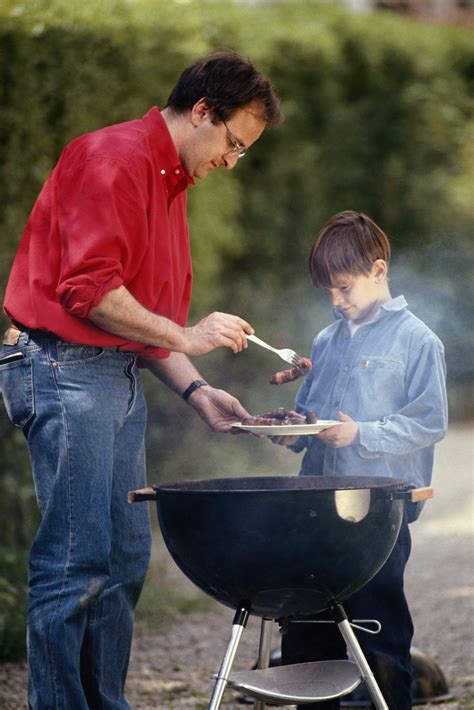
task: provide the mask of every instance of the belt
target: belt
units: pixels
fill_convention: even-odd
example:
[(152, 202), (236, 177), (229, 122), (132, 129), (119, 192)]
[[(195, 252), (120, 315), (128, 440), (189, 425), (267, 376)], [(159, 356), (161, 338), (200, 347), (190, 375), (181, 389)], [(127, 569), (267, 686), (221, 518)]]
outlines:
[[(52, 332), (40, 330), (31, 328), (15, 320), (12, 320), (10, 325), (4, 335), (3, 344), (6, 345), (15, 345), (18, 343), (21, 333), (25, 333), (33, 340), (49, 340), (60, 341), (61, 337)], [(119, 347), (112, 346), (112, 349), (122, 353), (136, 356), (135, 352), (131, 350), (123, 350)], [(105, 348), (108, 346), (98, 345), (97, 347)], [(83, 344), (78, 343), (74, 344), (79, 346)]]
[(25, 332), (32, 336), (36, 335), (38, 337), (57, 337), (53, 332), (36, 329), (31, 328), (17, 321), (13, 320), (12, 323), (13, 327), (14, 327), (22, 332)]
[(18, 321), (12, 320), (10, 328), (11, 327), (12, 327), (20, 331), (21, 332), (30, 332), (32, 329)]

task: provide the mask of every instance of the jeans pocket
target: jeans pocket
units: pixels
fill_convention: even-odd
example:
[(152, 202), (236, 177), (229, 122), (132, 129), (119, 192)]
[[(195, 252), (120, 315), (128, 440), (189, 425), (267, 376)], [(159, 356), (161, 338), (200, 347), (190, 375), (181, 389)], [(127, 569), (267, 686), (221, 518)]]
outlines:
[(35, 412), (33, 382), (33, 373), (32, 358), (25, 358), (23, 354), (19, 352), (6, 357), (0, 357), (0, 381), (5, 408), (8, 416), (12, 423), (21, 428), (24, 428), (33, 416)]
[(124, 369), (125, 374), (130, 382), (130, 396), (128, 405), (127, 410), (127, 415), (131, 412), (136, 400), (137, 390), (135, 361), (135, 357), (132, 355), (126, 365)]
[(86, 364), (94, 362), (102, 358), (105, 352), (104, 348), (97, 346), (91, 346), (79, 345), (61, 341), (58, 341), (56, 346), (57, 350), (57, 361), (59, 365), (71, 365)]

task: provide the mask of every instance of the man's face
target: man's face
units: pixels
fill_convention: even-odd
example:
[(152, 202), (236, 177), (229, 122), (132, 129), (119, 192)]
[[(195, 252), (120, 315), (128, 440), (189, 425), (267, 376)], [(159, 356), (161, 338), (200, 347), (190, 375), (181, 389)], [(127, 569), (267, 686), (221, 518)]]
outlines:
[(248, 149), (261, 135), (267, 123), (259, 116), (258, 106), (252, 105), (239, 109), (225, 122), (212, 123), (213, 113), (207, 108), (204, 102), (199, 102), (193, 110), (191, 117), (193, 127), (188, 139), (180, 146), (180, 158), (183, 165), (190, 176), (197, 178), (204, 179), (210, 171), (220, 167), (230, 169), (234, 168), (239, 158), (237, 153), (232, 152), (236, 141), (243, 149)]
[(346, 274), (334, 276), (331, 287), (324, 289), (334, 307), (348, 320), (360, 323), (370, 320), (375, 314), (382, 303), (386, 300), (384, 291), (381, 287), (381, 283), (384, 276), (379, 267), (383, 260), (377, 260), (370, 273), (357, 275)]

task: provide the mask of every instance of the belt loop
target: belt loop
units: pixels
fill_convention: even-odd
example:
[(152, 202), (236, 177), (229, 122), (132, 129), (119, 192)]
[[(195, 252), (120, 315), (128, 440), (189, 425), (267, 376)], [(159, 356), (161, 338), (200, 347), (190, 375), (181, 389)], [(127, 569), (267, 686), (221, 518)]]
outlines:
[(57, 346), (57, 339), (53, 338), (49, 339), (48, 339), (47, 343), (49, 354), (49, 358), (52, 364), (53, 363), (57, 362), (58, 357)]

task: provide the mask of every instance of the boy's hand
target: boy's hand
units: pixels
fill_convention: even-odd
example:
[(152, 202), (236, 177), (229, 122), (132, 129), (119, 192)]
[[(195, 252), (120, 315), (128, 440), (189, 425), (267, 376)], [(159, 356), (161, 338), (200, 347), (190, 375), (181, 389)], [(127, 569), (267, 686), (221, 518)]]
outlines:
[(326, 429), (317, 436), (327, 445), (334, 448), (340, 448), (352, 444), (357, 439), (359, 430), (358, 423), (342, 412), (337, 412), (337, 418), (343, 423)]

